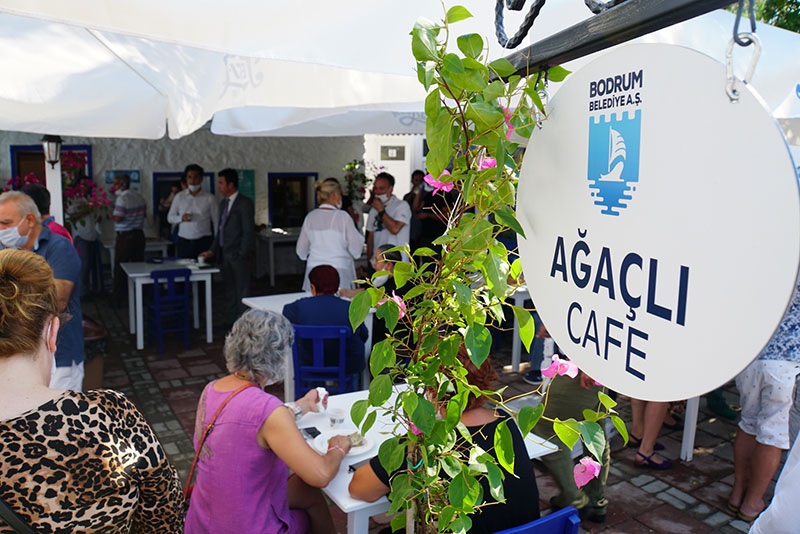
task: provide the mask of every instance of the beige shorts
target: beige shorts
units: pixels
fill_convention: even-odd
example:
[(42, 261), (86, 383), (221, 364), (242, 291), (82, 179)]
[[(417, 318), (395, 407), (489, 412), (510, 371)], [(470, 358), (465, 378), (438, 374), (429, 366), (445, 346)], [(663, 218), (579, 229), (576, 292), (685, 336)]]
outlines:
[(790, 448), (789, 435), (789, 412), (792, 404), (795, 379), (798, 373), (798, 363), (773, 360), (755, 360), (736, 377), (736, 384), (739, 391), (742, 410), (739, 428), (746, 433), (754, 436), (759, 443), (785, 449)]

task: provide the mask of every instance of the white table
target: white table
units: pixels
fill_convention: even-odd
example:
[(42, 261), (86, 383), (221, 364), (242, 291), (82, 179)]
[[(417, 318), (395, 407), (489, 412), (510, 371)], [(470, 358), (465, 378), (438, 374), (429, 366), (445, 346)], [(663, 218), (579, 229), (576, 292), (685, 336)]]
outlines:
[[(149, 253), (159, 252), (163, 258), (168, 256), (168, 248), (172, 243), (169, 241), (162, 239), (153, 239), (149, 238), (145, 240), (145, 253), (151, 252)], [(114, 275), (115, 255), (115, 240), (102, 241), (103, 246), (108, 252), (110, 257), (112, 280)]]
[(128, 278), (129, 317), (130, 333), (137, 335), (137, 349), (141, 351), (144, 347), (144, 326), (142, 289), (144, 285), (153, 283), (150, 273), (157, 270), (180, 269), (189, 268), (192, 272), (190, 279), (195, 297), (193, 301), (193, 308), (194, 328), (199, 328), (199, 311), (197, 282), (205, 282), (206, 326), (206, 335), (208, 344), (213, 341), (212, 323), (212, 305), (211, 282), (212, 274), (220, 272), (219, 268), (208, 267), (200, 269), (194, 260), (178, 260), (180, 261), (158, 263), (140, 262), (130, 262), (122, 263), (121, 266)]
[[(242, 303), (252, 309), (256, 309), (264, 311), (270, 311), (281, 314), (285, 305), (293, 302), (302, 298), (311, 297), (311, 293), (301, 292), (279, 294), (256, 297), (248, 297), (242, 299)], [(294, 372), (293, 365), (285, 365), (284, 401), (288, 401), (295, 400), (294, 379)], [(368, 336), (365, 346), (365, 357), (368, 361), (372, 346), (372, 339), (373, 319), (376, 309), (372, 307), (364, 323), (368, 330)], [(362, 375), (362, 381), (363, 387), (367, 387), (370, 379), (370, 372), (367, 364)]]
[[(368, 521), (371, 516), (388, 512), (390, 504), (385, 496), (372, 503), (352, 498), (349, 493), (349, 485), (353, 475), (348, 469), (350, 465), (363, 461), (377, 455), (379, 445), (391, 437), (391, 431), (394, 425), (388, 416), (383, 416), (379, 410), (376, 422), (366, 435), (373, 443), (371, 449), (358, 454), (348, 454), (342, 463), (336, 476), (323, 490), (330, 500), (347, 515), (347, 534), (360, 534), (368, 532)], [(329, 396), (328, 408), (342, 408), (347, 413), (343, 429), (356, 428), (349, 416), (350, 408), (355, 401), (368, 398), (368, 390)], [(533, 434), (529, 434), (524, 441), (531, 460), (558, 450), (556, 445)], [(296, 422), (300, 428), (313, 426), (323, 433), (331, 429), (327, 414), (309, 412)], [(392, 397), (386, 405), (392, 405), (395, 397), (406, 385), (396, 386)]]
[(296, 228), (269, 228), (258, 232), (257, 237), (267, 242), (269, 268), (270, 286), (275, 287), (275, 258), (274, 243), (279, 242), (296, 242), (300, 234), (300, 227)]

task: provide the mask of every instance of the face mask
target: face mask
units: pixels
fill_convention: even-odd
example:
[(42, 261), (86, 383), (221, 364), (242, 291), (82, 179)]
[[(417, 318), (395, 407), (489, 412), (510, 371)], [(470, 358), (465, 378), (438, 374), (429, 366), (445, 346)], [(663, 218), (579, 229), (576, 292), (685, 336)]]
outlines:
[(197, 192), (201, 189), (201, 185), (197, 184), (192, 184), (194, 185), (188, 185), (188, 189), (192, 192)]
[(389, 197), (389, 195), (387, 194), (379, 194), (375, 196), (382, 202), (385, 203), (388, 201)]
[(377, 287), (382, 287), (388, 280), (390, 275), (389, 274), (385, 274), (377, 277), (372, 280), (374, 286)]
[(341, 209), (343, 204), (342, 205), (342, 201), (340, 201), (335, 205), (337, 209)]
[(426, 183), (423, 187), (426, 192), (432, 192), (434, 189), (434, 187)]
[(28, 239), (27, 235), (24, 236), (19, 233), (19, 225), (21, 222), (16, 226), (0, 230), (0, 242), (5, 248), (18, 249), (25, 245)]

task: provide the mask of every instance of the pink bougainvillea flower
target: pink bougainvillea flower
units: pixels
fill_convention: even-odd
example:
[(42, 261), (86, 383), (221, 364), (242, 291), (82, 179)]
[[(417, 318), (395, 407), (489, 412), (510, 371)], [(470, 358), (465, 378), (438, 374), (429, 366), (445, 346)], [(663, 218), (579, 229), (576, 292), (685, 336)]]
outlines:
[[(431, 174), (427, 174), (424, 178), (424, 181), (435, 189), (434, 194), (440, 191), (450, 192), (454, 188), (454, 183), (450, 182), (443, 182), (438, 179), (433, 178)], [(450, 176), (450, 171), (444, 170), (439, 178), (446, 175)]]
[(585, 485), (594, 478), (598, 477), (601, 469), (601, 465), (589, 456), (584, 456), (574, 468), (574, 479), (576, 484), (579, 488)]
[(508, 132), (506, 136), (509, 140), (511, 135), (515, 128), (510, 122), (513, 114), (508, 107), (501, 106), (505, 114), (504, 116), (504, 120), (506, 124)]
[(415, 423), (410, 423), (410, 431), (416, 435), (422, 435), (423, 433), (422, 431), (417, 428), (414, 424)]
[(553, 377), (557, 374), (561, 376), (566, 375), (573, 379), (577, 376), (579, 369), (575, 364), (568, 360), (562, 360), (555, 353), (552, 357), (552, 363), (548, 368), (542, 371), (543, 375), (549, 378)]
[(399, 311), (399, 319), (401, 319), (405, 316), (405, 312), (407, 308), (406, 304), (400, 296), (396, 295), (395, 291), (393, 289), (392, 293), (392, 297), (388, 299), (394, 301), (398, 305)]
[(496, 168), (497, 166), (496, 158), (484, 158), (480, 161), (479, 170), (484, 170), (490, 168)]

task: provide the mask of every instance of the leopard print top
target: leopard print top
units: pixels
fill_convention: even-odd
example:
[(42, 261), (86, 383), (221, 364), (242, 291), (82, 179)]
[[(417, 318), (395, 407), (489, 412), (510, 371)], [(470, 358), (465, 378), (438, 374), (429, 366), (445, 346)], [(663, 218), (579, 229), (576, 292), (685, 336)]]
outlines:
[[(153, 432), (135, 406), (122, 393), (106, 390), (83, 392), (68, 391), (36, 409), (0, 423), (0, 497), (25, 521), (40, 533), (128, 533), (131, 529), (143, 533), (180, 533), (183, 529), (183, 498), (179, 479)], [(0, 534), (13, 534), (13, 530), (0, 519)]]

